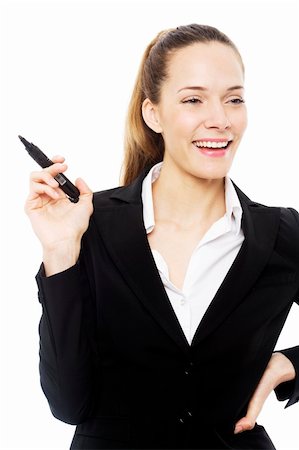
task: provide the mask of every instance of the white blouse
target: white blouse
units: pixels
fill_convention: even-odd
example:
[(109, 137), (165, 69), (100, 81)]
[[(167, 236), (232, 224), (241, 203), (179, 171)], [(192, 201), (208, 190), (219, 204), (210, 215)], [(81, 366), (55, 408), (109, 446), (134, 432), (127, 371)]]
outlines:
[[(182, 289), (178, 289), (169, 279), (169, 273), (167, 265), (161, 254), (153, 248), (152, 253), (167, 294), (187, 340), (191, 344), (195, 332), (204, 314), (216, 293), (238, 253), (244, 239), (244, 235), (241, 226), (242, 208), (234, 187), (229, 177), (225, 176), (225, 191), (226, 213), (210, 227), (193, 251), (187, 270)], [(163, 161), (153, 166), (143, 181), (142, 188), (143, 216), (144, 223), (147, 234), (153, 230), (155, 225), (152, 192), (152, 183), (158, 178)]]

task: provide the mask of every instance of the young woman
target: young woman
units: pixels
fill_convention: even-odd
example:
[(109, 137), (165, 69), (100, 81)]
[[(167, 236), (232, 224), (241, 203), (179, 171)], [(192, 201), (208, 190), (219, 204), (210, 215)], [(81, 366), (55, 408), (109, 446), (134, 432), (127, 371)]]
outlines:
[(41, 384), (54, 416), (60, 420), (77, 426), (71, 449), (114, 449), (119, 448), (274, 449), (274, 445), (263, 427), (255, 422), (265, 401), (273, 388), (279, 401), (289, 399), (287, 407), (299, 399), (299, 347), (274, 352), (274, 348), (293, 301), (299, 299), (299, 213), (291, 208), (270, 207), (251, 201), (227, 175), (246, 127), (246, 108), (244, 102), (244, 67), (238, 50), (228, 37), (213, 27), (194, 24), (161, 32), (146, 48), (129, 107), (126, 134), (122, 186), (93, 194), (81, 178), (75, 182), (81, 193), (78, 204), (71, 203), (60, 190), (53, 176), (66, 170), (63, 157), (57, 155), (54, 166), (31, 174), (31, 189), (26, 204), (26, 211), (43, 248), (43, 262), (36, 278), (43, 311), (40, 326), (40, 368)]

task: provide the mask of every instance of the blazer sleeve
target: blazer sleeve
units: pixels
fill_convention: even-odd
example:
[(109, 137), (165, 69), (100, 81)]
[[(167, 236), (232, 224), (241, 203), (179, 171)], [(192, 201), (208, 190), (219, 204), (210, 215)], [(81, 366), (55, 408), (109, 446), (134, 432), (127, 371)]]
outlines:
[[(273, 353), (280, 352), (284, 354), (292, 363), (295, 369), (295, 379), (290, 381), (285, 382), (278, 385), (274, 390), (276, 397), (279, 401), (283, 401), (289, 399), (285, 407), (286, 408), (290, 406), (299, 401), (299, 346), (295, 346), (287, 349), (278, 350)], [(291, 208), (286, 208), (291, 211), (294, 217), (295, 221), (295, 240), (299, 243), (299, 213), (295, 209)], [(299, 305), (299, 289), (294, 300)], [(298, 256), (297, 265), (298, 277), (299, 275), (299, 253)], [(299, 249), (299, 245), (297, 246)]]
[(82, 422), (92, 409), (94, 394), (93, 390), (95, 357), (92, 332), (94, 326), (92, 322), (90, 310), (91, 298), (83, 261), (80, 257), (76, 265), (60, 273), (47, 277), (45, 275), (43, 263), (36, 277), (39, 300), (42, 306), (42, 314), (39, 326), (40, 344), (40, 361), (39, 365), (41, 385), (53, 415), (58, 419), (74, 425)]

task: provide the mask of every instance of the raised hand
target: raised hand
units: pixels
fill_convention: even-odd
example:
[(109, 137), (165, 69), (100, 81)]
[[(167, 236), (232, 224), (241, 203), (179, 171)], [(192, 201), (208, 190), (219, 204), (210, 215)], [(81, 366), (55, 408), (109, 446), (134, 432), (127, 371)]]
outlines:
[[(51, 160), (55, 163), (48, 168), (38, 171), (32, 172), (30, 178), (30, 190), (25, 205), (25, 211), (29, 218), (33, 229), (42, 244), (44, 255), (44, 263), (48, 261), (47, 270), (47, 275), (54, 273), (65, 268), (75, 261), (79, 254), (81, 238), (88, 226), (90, 216), (93, 210), (92, 201), (92, 192), (87, 185), (81, 178), (77, 179), (75, 183), (80, 192), (80, 198), (78, 203), (71, 203), (63, 192), (54, 178), (58, 173), (62, 173), (66, 171), (67, 167), (62, 156), (56, 156)], [(60, 260), (62, 264), (50, 264), (50, 259), (52, 262)], [(67, 256), (68, 263), (65, 258)]]

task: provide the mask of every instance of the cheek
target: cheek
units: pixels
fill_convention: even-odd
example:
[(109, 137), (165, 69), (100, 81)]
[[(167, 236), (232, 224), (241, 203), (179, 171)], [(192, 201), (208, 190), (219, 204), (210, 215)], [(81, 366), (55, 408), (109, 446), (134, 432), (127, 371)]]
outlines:
[(198, 116), (184, 112), (185, 113), (174, 113), (168, 116), (168, 126), (172, 133), (172, 134), (184, 136), (191, 136), (194, 130), (198, 128), (199, 123)]
[(242, 113), (240, 113), (236, 114), (233, 120), (234, 120), (234, 126), (237, 132), (241, 135), (243, 134), (247, 126), (247, 113), (245, 109)]

